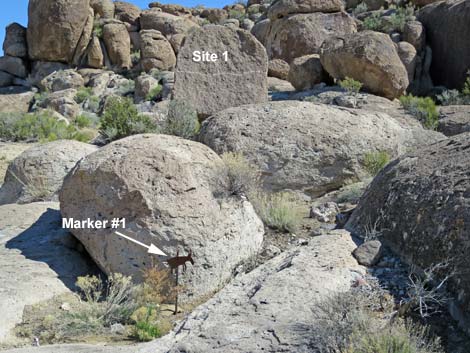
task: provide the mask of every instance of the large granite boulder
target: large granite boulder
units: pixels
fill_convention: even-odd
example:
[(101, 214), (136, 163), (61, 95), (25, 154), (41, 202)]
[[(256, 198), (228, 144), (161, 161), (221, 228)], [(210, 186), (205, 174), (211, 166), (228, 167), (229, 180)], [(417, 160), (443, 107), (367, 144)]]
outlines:
[(141, 61), (142, 69), (147, 72), (155, 68), (159, 70), (173, 70), (176, 64), (176, 57), (173, 48), (167, 39), (157, 30), (142, 30), (140, 33)]
[(321, 50), (321, 63), (327, 72), (336, 79), (342, 79), (349, 77), (361, 82), (366, 89), (373, 93), (392, 99), (399, 97), (404, 93), (409, 84), (408, 75), (407, 71), (398, 54), (394, 44), (387, 34), (371, 31), (364, 31), (356, 33), (342, 36), (334, 36), (327, 39), (323, 44)]
[(186, 18), (162, 12), (157, 8), (153, 8), (142, 12), (140, 20), (142, 29), (152, 29), (161, 32), (170, 42), (177, 53), (186, 35), (191, 28), (199, 27), (196, 23)]
[(130, 25), (138, 27), (140, 23), (139, 19), (142, 11), (139, 7), (131, 3), (122, 1), (114, 1), (115, 11), (115, 18), (123, 22), (129, 23)]
[(96, 17), (98, 16), (101, 18), (111, 19), (114, 18), (115, 5), (114, 4), (112, 0), (90, 0), (90, 5), (93, 9)]
[(28, 70), (25, 64), (24, 60), (18, 57), (8, 56), (3, 56), (1, 57), (0, 58), (0, 71), (6, 72), (14, 76), (21, 78), (26, 78), (28, 74)]
[(342, 11), (344, 8), (344, 4), (342, 0), (279, 0), (273, 2), (269, 8), (267, 14), (268, 18), (273, 21), (280, 18), (284, 17), (290, 14), (307, 13), (312, 13), (319, 12), (323, 13), (338, 12)]
[[(175, 73), (175, 79), (174, 98), (184, 100), (193, 106), (201, 116), (208, 116), (227, 108), (246, 104), (266, 102), (268, 98), (267, 85), (268, 59), (264, 48), (254, 36), (243, 30), (214, 25), (210, 25), (191, 31), (179, 53)], [(194, 51), (202, 50), (217, 55), (218, 59), (213, 62), (201, 61), (197, 62), (193, 60)]]
[(6, 31), (5, 38), (3, 45), (3, 50), (5, 55), (24, 58), (28, 56), (28, 51), (26, 39), (26, 28), (17, 23), (12, 23), (6, 27)]
[(324, 70), (321, 64), (319, 54), (311, 54), (294, 59), (290, 66), (290, 69), (288, 75), (288, 81), (299, 91), (311, 89), (317, 84), (330, 80), (328, 74)]
[[(189, 265), (185, 274), (180, 273), (180, 282), (186, 289), (186, 294), (195, 300), (217, 289), (231, 277), (232, 271), (240, 262), (254, 255), (259, 251), (263, 238), (263, 225), (249, 202), (237, 198), (224, 196), (228, 190), (226, 177), (220, 158), (205, 145), (172, 136), (147, 134), (129, 137), (115, 142), (102, 148), (81, 161), (65, 180), (60, 196), (62, 214), (65, 218), (100, 220), (122, 218), (126, 219), (126, 230), (121, 231), (146, 244), (153, 243), (171, 257), (192, 251), (194, 266)], [(119, 237), (110, 229), (73, 229), (73, 233), (83, 244), (91, 256), (106, 273), (117, 272), (132, 275), (139, 279), (150, 260), (146, 249)]]
[(353, 33), (357, 31), (355, 20), (350, 16), (344, 12), (332, 13), (318, 13), (289, 15), (284, 18), (271, 22), (270, 28), (265, 40), (265, 44), (268, 55), (270, 59), (277, 58), (282, 59), (289, 63), (294, 59), (298, 57), (310, 54), (319, 54), (321, 46), (325, 39), (331, 36)]
[(50, 61), (66, 62), (71, 63), (76, 54), (76, 49), (86, 25), (89, 15), (89, 0), (30, 0), (29, 2), (27, 35), (28, 53), (31, 60)]
[(291, 189), (303, 191), (314, 196), (323, 194), (366, 176), (362, 163), (366, 154), (372, 151), (387, 151), (392, 157), (413, 148), (445, 137), (441, 134), (423, 129), (417, 121), (412, 118), (400, 120), (395, 119), (384, 113), (355, 110), (306, 102), (290, 101), (281, 101), (266, 104), (250, 105), (228, 109), (212, 116), (203, 123), (199, 139), (220, 154), (229, 151), (241, 152), (255, 165), (261, 170), (265, 187), (273, 190)]
[(50, 92), (54, 92), (69, 89), (76, 89), (80, 88), (84, 86), (84, 79), (77, 71), (72, 69), (56, 71), (45, 77), (40, 83), (40, 88), (44, 91)]
[(127, 69), (131, 68), (132, 64), (131, 59), (131, 46), (129, 34), (126, 27), (123, 23), (108, 23), (103, 26), (103, 38), (111, 64), (115, 67), (119, 69)]
[(426, 29), (426, 39), (432, 50), (432, 57), (431, 74), (434, 84), (439, 85), (443, 85), (449, 88), (454, 88), (461, 89), (467, 77), (468, 70), (470, 69), (470, 21), (468, 20), (470, 16), (470, 0), (462, 0), (458, 1), (442, 1), (425, 7), (418, 13), (418, 18), (424, 25)]
[(448, 262), (448, 267), (437, 275), (454, 274), (450, 279), (450, 288), (459, 300), (451, 304), (451, 313), (463, 312), (470, 319), (470, 283), (468, 275), (470, 264), (468, 253), (470, 226), (469, 202), (470, 177), (468, 171), (470, 167), (470, 133), (464, 133), (431, 145), (405, 155), (393, 161), (377, 175), (361, 199), (345, 228), (363, 236), (367, 227), (375, 224), (380, 232), (381, 240), (402, 256), (404, 260), (422, 269), (435, 265)]
[(0, 190), (0, 205), (12, 203), (28, 203), (38, 201), (44, 201), (56, 199), (64, 178), (67, 174), (75, 165), (78, 161), (90, 153), (94, 152), (97, 148), (94, 146), (76, 141), (62, 140), (35, 146), (27, 150), (13, 160), (10, 164), (6, 172), (5, 181)]

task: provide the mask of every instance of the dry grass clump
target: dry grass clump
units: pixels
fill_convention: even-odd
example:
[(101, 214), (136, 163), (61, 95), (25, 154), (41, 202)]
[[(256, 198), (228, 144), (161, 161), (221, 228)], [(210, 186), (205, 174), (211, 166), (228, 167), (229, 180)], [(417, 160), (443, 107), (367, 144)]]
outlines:
[(299, 209), (295, 198), (290, 194), (286, 192), (272, 193), (262, 190), (260, 178), (261, 174), (257, 167), (252, 164), (240, 153), (229, 152), (222, 155), (222, 159), (224, 163), (221, 169), (221, 174), (228, 177), (228, 188), (231, 195), (243, 195), (247, 197), (253, 205), (258, 215), (268, 227), (283, 232), (295, 232), (302, 220), (302, 215)]
[(312, 330), (312, 346), (322, 352), (335, 353), (443, 353), (442, 348), (438, 339), (431, 339), (427, 328), (396, 318), (392, 320), (383, 315), (385, 310), (383, 298), (380, 293), (373, 293), (369, 295), (358, 289), (354, 289), (348, 292), (336, 294), (332, 296), (325, 301), (316, 305), (314, 313), (316, 323)]
[(167, 301), (172, 299), (172, 279), (168, 270), (160, 270), (153, 268), (143, 271), (144, 282), (138, 285), (134, 284), (131, 277), (116, 273), (111, 275), (105, 280), (96, 276), (77, 277), (76, 285), (79, 290), (78, 294), (65, 297), (55, 297), (51, 300), (30, 308), (25, 313), (23, 323), (16, 328), (17, 335), (31, 341), (33, 337), (38, 337), (43, 344), (69, 342), (76, 342), (120, 340), (134, 339), (140, 341), (146, 341), (159, 337), (171, 329), (170, 319), (161, 316), (161, 307)]

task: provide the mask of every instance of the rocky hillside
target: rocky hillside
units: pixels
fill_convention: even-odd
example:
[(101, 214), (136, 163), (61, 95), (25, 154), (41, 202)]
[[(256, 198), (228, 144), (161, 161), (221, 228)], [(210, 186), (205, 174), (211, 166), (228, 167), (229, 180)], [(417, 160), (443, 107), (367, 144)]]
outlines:
[(425, 1), (361, 0), (247, 0), (220, 8), (193, 7), (153, 2), (144, 10), (129, 2), (106, 0), (29, 0), (27, 28), (13, 22), (7, 28), (0, 65), (0, 263), (2, 267), (0, 293), (0, 350), (7, 352), (187, 352), (468, 353), (470, 345), (470, 293), (468, 253), (470, 228), (469, 176), (470, 88), (470, 0)]

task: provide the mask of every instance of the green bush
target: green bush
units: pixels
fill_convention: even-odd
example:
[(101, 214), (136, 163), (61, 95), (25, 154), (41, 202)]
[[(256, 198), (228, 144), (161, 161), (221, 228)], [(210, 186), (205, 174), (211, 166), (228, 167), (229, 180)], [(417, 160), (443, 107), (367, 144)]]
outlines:
[(74, 122), (76, 126), (80, 128), (84, 128), (92, 126), (93, 122), (91, 118), (88, 116), (84, 114), (82, 114), (77, 117), (76, 117)]
[(376, 175), (389, 163), (390, 159), (390, 158), (389, 154), (385, 151), (382, 151), (378, 152), (373, 152), (367, 153), (364, 157), (364, 166), (367, 171), (371, 176), (375, 176)]
[(162, 85), (158, 84), (158, 85), (151, 89), (149, 93), (148, 93), (146, 97), (146, 101), (152, 101), (157, 100), (157, 99), (161, 93), (163, 88)]
[(177, 136), (188, 139), (194, 139), (199, 132), (200, 126), (197, 115), (197, 112), (186, 102), (179, 100), (172, 100), (169, 104), (167, 117), (161, 127), (161, 133), (171, 135)]
[(147, 307), (146, 310), (147, 311), (144, 318), (140, 320), (136, 320), (133, 330), (132, 334), (135, 339), (142, 342), (150, 341), (161, 336), (161, 333), (157, 325), (154, 324), (152, 319), (156, 317), (156, 312), (155, 314), (156, 309), (151, 307)]
[(89, 134), (85, 134), (75, 126), (59, 120), (47, 111), (40, 111), (42, 112), (29, 114), (7, 113), (0, 114), (0, 138), (11, 141), (31, 141), (48, 142), (60, 139), (74, 139), (84, 142), (88, 141)]
[(467, 78), (464, 84), (463, 91), (462, 89), (462, 94), (468, 99), (470, 99), (470, 77), (467, 77)]
[(120, 97), (111, 97), (108, 101), (106, 105), (104, 114), (101, 120), (100, 134), (109, 141), (120, 139), (132, 135), (136, 134), (156, 132), (157, 128), (155, 123), (147, 116), (139, 114), (131, 99)]
[(96, 21), (95, 20), (93, 28), (93, 32), (94, 36), (99, 37), (97, 38), (102, 38), (103, 36), (103, 26), (100, 22)]
[(363, 20), (363, 25), (364, 29), (368, 30), (377, 31), (382, 31), (383, 29), (383, 21), (380, 13), (376, 12), (374, 12)]
[(258, 172), (256, 167), (249, 163), (241, 153), (236, 153), (230, 152), (228, 153), (224, 153), (221, 157), (224, 163), (224, 175), (227, 171), (229, 182), (229, 190), (231, 194), (238, 195), (244, 194), (247, 195), (258, 188), (259, 184), (260, 173)]
[(80, 104), (84, 102), (89, 98), (92, 96), (92, 89), (89, 87), (83, 87), (79, 89), (78, 89), (74, 99), (78, 104)]
[(436, 106), (433, 100), (429, 97), (421, 98), (423, 97), (414, 97), (412, 94), (400, 97), (400, 102), (404, 109), (419, 120), (426, 128), (433, 130), (437, 128), (439, 114)]
[(401, 7), (397, 8), (395, 13), (390, 16), (390, 22), (385, 25), (383, 29), (387, 32), (398, 31), (403, 32), (406, 22), (411, 21), (409, 20), (414, 20), (414, 14), (415, 10), (412, 5), (408, 5), (405, 7)]
[(284, 232), (295, 232), (300, 224), (302, 219), (302, 216), (294, 199), (291, 194), (285, 193), (266, 194), (261, 192), (250, 194), (250, 200), (255, 208), (256, 211), (260, 217), (268, 227)]
[(361, 89), (363, 85), (361, 82), (349, 77), (346, 77), (346, 78), (340, 81), (339, 83), (340, 87), (347, 91), (350, 94), (356, 95)]
[(357, 15), (368, 11), (368, 8), (366, 3), (365, 2), (361, 2), (356, 8), (355, 7), (352, 13), (355, 15)]

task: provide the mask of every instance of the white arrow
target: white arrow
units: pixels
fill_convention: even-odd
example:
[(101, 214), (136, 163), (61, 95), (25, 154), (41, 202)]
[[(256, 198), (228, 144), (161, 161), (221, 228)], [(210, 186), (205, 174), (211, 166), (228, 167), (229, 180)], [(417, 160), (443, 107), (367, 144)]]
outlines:
[(149, 244), (151, 245), (149, 246), (145, 244), (121, 233), (116, 231), (115, 234), (116, 234), (126, 239), (139, 245), (148, 249), (148, 253), (150, 254), (154, 254), (163, 256), (167, 256), (165, 253), (153, 244)]

